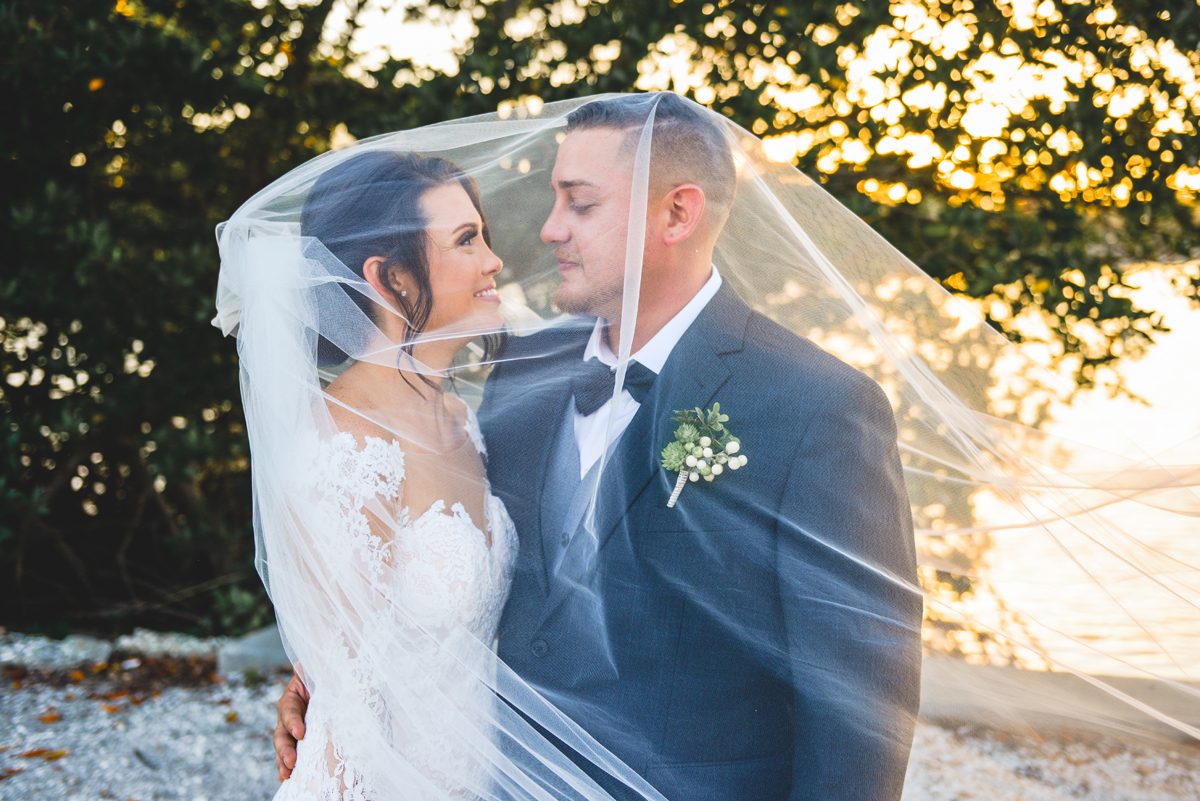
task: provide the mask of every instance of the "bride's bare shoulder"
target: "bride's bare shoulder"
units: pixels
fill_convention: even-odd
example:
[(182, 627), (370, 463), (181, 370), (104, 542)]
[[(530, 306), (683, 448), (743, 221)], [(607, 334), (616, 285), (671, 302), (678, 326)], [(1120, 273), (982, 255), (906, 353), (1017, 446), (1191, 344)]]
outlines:
[(390, 442), (396, 438), (392, 432), (370, 417), (369, 398), (359, 385), (351, 371), (338, 376), (326, 389), (322, 400), (333, 431), (339, 433), (348, 433), (353, 436), (360, 450), (369, 438), (381, 439), (385, 442)]

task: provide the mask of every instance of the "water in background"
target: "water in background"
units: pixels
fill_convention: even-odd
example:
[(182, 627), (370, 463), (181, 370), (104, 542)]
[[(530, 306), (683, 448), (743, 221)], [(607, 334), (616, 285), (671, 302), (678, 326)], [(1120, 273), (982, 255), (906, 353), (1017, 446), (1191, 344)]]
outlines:
[[(977, 600), (981, 616), (998, 601), (1008, 609), (1018, 609), (1031, 635), (1051, 659), (1095, 675), (1147, 675), (1147, 671), (1164, 678), (1200, 681), (1200, 520), (1163, 512), (1126, 500), (1106, 507), (1098, 515), (1114, 526), (1101, 541), (1080, 535), (1068, 525), (1051, 527), (1054, 539), (1043, 531), (1017, 528), (997, 532), (980, 572), (997, 597)], [(1171, 286), (1172, 268), (1147, 265), (1128, 278), (1141, 287), (1131, 295), (1138, 307), (1160, 311), (1172, 332), (1160, 335), (1142, 358), (1123, 362), (1117, 369), (1129, 390), (1149, 403), (1143, 404), (1126, 397), (1110, 397), (1103, 388), (1082, 393), (1071, 406), (1056, 405), (1052, 422), (1041, 426), (1045, 432), (1079, 443), (1093, 440), (1090, 420), (1099, 414), (1120, 429), (1150, 457), (1163, 456), (1161, 463), (1175, 463), (1200, 447), (1200, 368), (1200, 313)], [(988, 498), (975, 498), (976, 511), (981, 519), (989, 518)], [(1063, 559), (1068, 551), (1076, 561)]]

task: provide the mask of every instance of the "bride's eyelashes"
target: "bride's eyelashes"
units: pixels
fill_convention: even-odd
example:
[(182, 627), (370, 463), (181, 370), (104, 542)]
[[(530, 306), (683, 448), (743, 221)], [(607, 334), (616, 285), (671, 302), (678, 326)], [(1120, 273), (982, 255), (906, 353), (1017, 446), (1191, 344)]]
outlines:
[(472, 228), (464, 232), (459, 238), (456, 244), (459, 247), (467, 247), (472, 245), (479, 236), (479, 230)]

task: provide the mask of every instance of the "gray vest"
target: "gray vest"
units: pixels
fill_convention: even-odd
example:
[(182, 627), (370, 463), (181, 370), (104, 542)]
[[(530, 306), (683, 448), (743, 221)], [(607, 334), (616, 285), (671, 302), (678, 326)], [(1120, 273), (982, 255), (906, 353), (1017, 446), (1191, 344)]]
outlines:
[(597, 460), (581, 480), (580, 475), (580, 457), (574, 434), (574, 406), (569, 404), (552, 447), (542, 495), (541, 526), (546, 569), (551, 583), (565, 563), (570, 571), (583, 570), (595, 552), (595, 535), (585, 530), (585, 517), (599, 476), (601, 460)]

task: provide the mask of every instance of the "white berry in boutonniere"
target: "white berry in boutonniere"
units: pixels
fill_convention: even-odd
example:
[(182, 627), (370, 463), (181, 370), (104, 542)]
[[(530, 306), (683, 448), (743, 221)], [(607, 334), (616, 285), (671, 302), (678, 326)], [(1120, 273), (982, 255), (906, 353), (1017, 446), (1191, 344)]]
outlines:
[(714, 403), (712, 409), (704, 412), (698, 407), (693, 410), (677, 411), (672, 419), (680, 424), (674, 434), (674, 439), (662, 451), (662, 465), (667, 471), (679, 473), (676, 484), (667, 504), (668, 509), (674, 506), (686, 483), (702, 480), (710, 482), (727, 470), (737, 470), (747, 463), (746, 455), (740, 453), (740, 441), (730, 433), (724, 424), (730, 418), (720, 412), (720, 403)]

